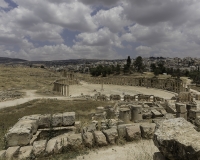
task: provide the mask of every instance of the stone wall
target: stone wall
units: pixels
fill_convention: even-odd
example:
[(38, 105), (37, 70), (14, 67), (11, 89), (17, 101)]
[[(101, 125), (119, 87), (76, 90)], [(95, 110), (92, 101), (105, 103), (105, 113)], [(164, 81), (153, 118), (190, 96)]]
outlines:
[[(82, 133), (80, 129), (81, 123), (75, 121), (75, 112), (67, 112), (65, 113), (60, 113), (52, 115), (32, 115), (23, 117), (10, 129), (6, 135), (7, 149), (0, 151), (0, 159), (35, 159), (38, 157), (42, 157), (56, 154), (65, 152), (66, 150), (69, 151), (69, 148), (80, 149), (83, 147), (99, 147), (117, 144), (118, 140), (122, 138), (126, 141), (137, 141), (142, 139), (152, 139), (155, 129), (155, 123), (129, 124), (121, 124), (113, 119), (101, 121), (102, 125), (107, 122), (108, 120), (110, 124), (109, 128), (99, 129), (96, 121), (92, 121), (92, 123), (83, 128)], [(50, 133), (49, 131), (58, 133), (50, 137), (51, 134), (44, 134), (46, 133)]]

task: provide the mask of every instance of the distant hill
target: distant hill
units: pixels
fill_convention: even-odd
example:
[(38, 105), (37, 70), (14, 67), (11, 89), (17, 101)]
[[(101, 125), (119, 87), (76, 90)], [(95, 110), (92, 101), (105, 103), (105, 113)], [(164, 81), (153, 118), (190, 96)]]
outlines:
[(20, 63), (27, 62), (27, 60), (15, 58), (1, 57), (0, 58), (0, 63)]

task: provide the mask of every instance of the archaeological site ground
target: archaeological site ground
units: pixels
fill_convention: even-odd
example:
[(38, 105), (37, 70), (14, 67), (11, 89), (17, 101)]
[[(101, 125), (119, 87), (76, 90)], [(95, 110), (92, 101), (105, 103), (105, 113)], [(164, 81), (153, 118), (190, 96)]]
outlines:
[(57, 72), (46, 68), (35, 68), (27, 66), (10, 66), (0, 65), (0, 72), (1, 89), (0, 94), (0, 159), (36, 159), (40, 160), (47, 159), (75, 159), (79, 160), (83, 159), (92, 160), (165, 160), (200, 160), (200, 92), (191, 85), (191, 80), (185, 77), (175, 78), (165, 75), (155, 76), (150, 73), (101, 77), (93, 77), (88, 74), (75, 73), (70, 71)]

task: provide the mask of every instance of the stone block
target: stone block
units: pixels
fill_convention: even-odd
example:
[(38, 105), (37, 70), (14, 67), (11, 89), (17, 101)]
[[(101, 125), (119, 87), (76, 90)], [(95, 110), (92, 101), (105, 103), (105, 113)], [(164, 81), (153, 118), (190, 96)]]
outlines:
[(76, 132), (80, 133), (81, 131), (81, 121), (75, 121)]
[(187, 111), (188, 111), (192, 109), (193, 110), (197, 110), (197, 105), (195, 104), (188, 104), (186, 105)]
[(195, 110), (191, 109), (189, 112), (189, 119), (194, 119), (195, 120), (199, 115), (200, 117), (200, 110)]
[(86, 128), (87, 133), (88, 132), (92, 132), (96, 131), (97, 128), (95, 127), (97, 127), (95, 123), (93, 123), (89, 124)]
[(166, 160), (166, 159), (162, 154), (161, 152), (155, 152), (153, 156), (153, 160)]
[(42, 115), (40, 114), (36, 114), (34, 115), (30, 115), (22, 117), (20, 120), (25, 120), (23, 119), (27, 120), (27, 119), (31, 120), (35, 120), (39, 121), (39, 120)]
[(51, 132), (52, 137), (56, 137), (63, 134), (68, 133), (75, 133), (76, 131), (76, 127), (72, 126), (67, 126), (69, 127), (54, 127), (52, 130), (51, 128), (41, 129), (37, 130), (41, 132), (40, 133), (38, 137), (40, 139), (45, 139), (49, 138), (49, 133)]
[(75, 112), (67, 112), (63, 113), (63, 126), (71, 126), (75, 124)]
[(61, 113), (56, 113), (58, 114), (53, 114), (52, 117), (51, 122), (53, 127), (58, 127), (62, 126), (63, 122), (63, 114)]
[(42, 140), (40, 141), (35, 141), (33, 144), (33, 152), (36, 157), (38, 157), (42, 155), (45, 151), (47, 143), (47, 141), (46, 140)]
[(187, 112), (186, 105), (187, 104), (179, 103), (174, 104), (176, 105), (176, 112), (183, 113)]
[(140, 125), (138, 124), (133, 124), (135, 125), (127, 126), (126, 129), (126, 138), (128, 141), (139, 140), (141, 139), (141, 134)]
[(196, 100), (200, 100), (200, 94), (196, 94)]
[(52, 140), (56, 140), (57, 142), (57, 153), (61, 153), (63, 150), (65, 148), (69, 145), (68, 140), (68, 136), (72, 133), (66, 133), (61, 135), (60, 135), (56, 137), (52, 138)]
[(142, 138), (147, 139), (152, 139), (155, 131), (156, 124), (154, 123), (142, 123), (141, 125), (140, 123), (141, 134)]
[(94, 137), (93, 133), (89, 132), (85, 132), (87, 133), (83, 133), (82, 138), (83, 136), (83, 141), (85, 146), (90, 148), (93, 147), (94, 143)]
[(45, 152), (50, 155), (55, 154), (53, 153), (58, 153), (58, 147), (57, 143), (58, 145), (57, 139), (50, 139), (47, 143), (46, 149)]
[(18, 158), (19, 160), (32, 159), (34, 158), (33, 151), (33, 146), (25, 146), (20, 148)]
[(163, 114), (158, 111), (155, 109), (151, 110), (152, 113), (152, 117), (155, 118), (159, 117), (163, 117)]
[(9, 147), (6, 151), (5, 158), (8, 160), (17, 159), (19, 153), (20, 147), (21, 146), (16, 146), (14, 147)]
[(6, 150), (1, 150), (0, 153), (0, 160), (6, 159), (5, 158)]
[(126, 137), (126, 128), (127, 126), (131, 126), (133, 124), (121, 124), (120, 126), (119, 124), (117, 128), (118, 132), (118, 136), (124, 138)]
[(7, 146), (9, 147), (14, 146), (22, 146), (27, 145), (29, 144), (33, 134), (32, 133), (32, 125), (30, 124), (24, 124), (26, 125), (21, 125), (15, 126), (9, 130), (7, 134), (6, 135)]
[(38, 120), (26, 119), (21, 119), (12, 127), (17, 127), (18, 129), (18, 127), (22, 128), (26, 128), (26, 127), (31, 129), (31, 133), (34, 134), (37, 132), (38, 126)]
[(187, 120), (187, 112), (183, 113), (178, 113), (177, 111), (176, 115), (176, 119), (177, 118), (181, 117)]
[(69, 134), (67, 138), (67, 139), (69, 146), (77, 148), (75, 147), (81, 147), (83, 143), (82, 137), (81, 134)]
[(37, 127), (42, 128), (49, 128), (51, 124), (51, 114), (43, 114), (45, 115), (41, 115), (39, 120), (38, 123), (39, 126)]
[(103, 132), (105, 135), (108, 142), (108, 143), (113, 144), (115, 144), (118, 137), (118, 134), (117, 129), (113, 128), (105, 130)]
[(99, 146), (105, 146), (109, 143), (107, 143), (105, 135), (100, 131), (95, 131), (94, 133), (94, 137), (96, 145)]
[(154, 136), (153, 140), (155, 145), (164, 156), (166, 159), (173, 160), (197, 160), (199, 159), (200, 151), (200, 143), (199, 132), (198, 132), (194, 129), (194, 125), (187, 121), (183, 118), (177, 118), (173, 119), (165, 120), (162, 124), (162, 126), (158, 126), (154, 134)]
[(153, 115), (151, 111), (150, 111), (143, 113), (143, 117), (142, 115), (143, 119), (151, 119)]

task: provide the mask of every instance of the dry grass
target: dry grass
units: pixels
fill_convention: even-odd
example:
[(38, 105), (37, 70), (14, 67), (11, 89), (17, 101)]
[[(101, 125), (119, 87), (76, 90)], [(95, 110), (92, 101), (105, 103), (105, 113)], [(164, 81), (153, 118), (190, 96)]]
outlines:
[(76, 113), (76, 120), (80, 120), (81, 121), (83, 125), (92, 119), (91, 118), (90, 116), (88, 116), (90, 113), (95, 112), (96, 107), (101, 106), (108, 105), (112, 104), (108, 102), (88, 101), (67, 101), (63, 100), (45, 99), (41, 99), (39, 100), (35, 100), (13, 107), (7, 108), (0, 110), (0, 150), (4, 148), (4, 144), (3, 140), (4, 136), (8, 129), (14, 125), (18, 120), (20, 118), (27, 115), (38, 114), (50, 114), (66, 112), (75, 111)]
[(52, 89), (52, 85), (51, 83), (61, 76), (59, 75), (61, 74), (52, 72), (46, 69), (38, 68), (32, 68), (24, 66), (13, 66), (15, 67), (10, 66), (6, 66), (0, 65), (0, 90), (6, 90), (14, 88), (17, 89), (44, 89), (49, 90), (47, 89)]

